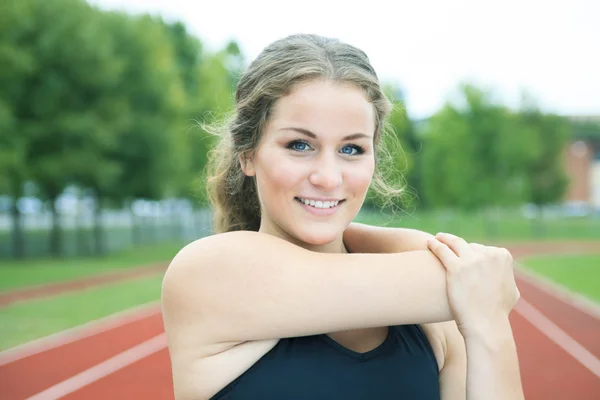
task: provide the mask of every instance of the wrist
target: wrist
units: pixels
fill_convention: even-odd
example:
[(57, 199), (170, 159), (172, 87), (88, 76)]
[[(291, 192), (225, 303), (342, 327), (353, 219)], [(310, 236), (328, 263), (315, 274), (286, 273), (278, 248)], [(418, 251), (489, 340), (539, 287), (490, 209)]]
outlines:
[(458, 327), (465, 341), (469, 341), (486, 343), (488, 342), (493, 343), (505, 341), (506, 339), (513, 340), (512, 330), (508, 316), (497, 316), (499, 317), (483, 319), (476, 324), (464, 325)]

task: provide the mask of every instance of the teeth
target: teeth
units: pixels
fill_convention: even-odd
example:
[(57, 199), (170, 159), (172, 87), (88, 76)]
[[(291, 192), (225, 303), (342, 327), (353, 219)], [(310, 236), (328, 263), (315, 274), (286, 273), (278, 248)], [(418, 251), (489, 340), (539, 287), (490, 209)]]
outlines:
[(333, 207), (338, 205), (339, 201), (320, 201), (310, 200), (299, 198), (298, 198), (300, 201), (307, 205), (317, 208), (325, 209)]

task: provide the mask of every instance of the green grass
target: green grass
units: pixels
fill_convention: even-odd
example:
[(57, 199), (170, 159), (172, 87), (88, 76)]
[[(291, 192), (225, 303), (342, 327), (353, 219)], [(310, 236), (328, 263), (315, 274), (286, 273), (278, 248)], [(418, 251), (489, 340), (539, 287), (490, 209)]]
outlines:
[(462, 237), (470, 241), (491, 242), (496, 241), (522, 241), (591, 239), (592, 240), (600, 240), (600, 218), (566, 218), (546, 217), (541, 220), (529, 220), (525, 218), (517, 211), (511, 212), (503, 211), (495, 214), (476, 212), (435, 212), (399, 213), (396, 217), (377, 212), (364, 211), (359, 214), (355, 221), (372, 225), (412, 228), (422, 230), (430, 233), (449, 232)]
[(524, 268), (549, 279), (573, 292), (578, 293), (600, 304), (600, 255), (596, 254), (594, 255), (568, 255), (538, 256), (524, 259), (521, 262)]
[(44, 259), (39, 260), (7, 261), (0, 261), (0, 291), (41, 284), (70, 280), (121, 269), (134, 267), (161, 261), (169, 262), (184, 245), (180, 243), (166, 243), (152, 246), (145, 246), (109, 255), (102, 258)]
[(49, 298), (13, 304), (0, 309), (0, 350), (6, 349), (57, 332), (139, 305), (160, 299), (162, 273), (160, 275), (128, 282), (94, 288), (79, 292), (60, 295)]

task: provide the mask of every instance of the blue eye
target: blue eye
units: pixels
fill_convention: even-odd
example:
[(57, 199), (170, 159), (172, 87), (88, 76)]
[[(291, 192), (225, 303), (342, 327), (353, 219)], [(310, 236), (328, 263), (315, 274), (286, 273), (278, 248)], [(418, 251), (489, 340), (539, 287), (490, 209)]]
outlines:
[(364, 149), (359, 146), (353, 145), (347, 145), (342, 148), (342, 153), (346, 155), (352, 155), (350, 156), (358, 155), (364, 153)]
[(286, 145), (286, 148), (293, 150), (302, 152), (307, 150), (311, 147), (310, 146), (307, 142), (301, 141), (292, 141)]
[[(285, 147), (288, 149), (299, 152), (303, 152), (310, 151), (312, 148), (308, 142), (300, 140), (295, 140), (288, 143)], [(341, 149), (341, 153), (345, 155), (352, 156), (363, 154), (365, 150), (361, 147), (357, 145), (346, 145)]]

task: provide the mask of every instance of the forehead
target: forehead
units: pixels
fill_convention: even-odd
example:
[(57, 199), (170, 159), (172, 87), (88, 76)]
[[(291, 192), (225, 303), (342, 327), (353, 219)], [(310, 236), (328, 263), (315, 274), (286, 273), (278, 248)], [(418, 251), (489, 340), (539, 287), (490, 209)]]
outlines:
[(269, 123), (270, 128), (277, 129), (293, 126), (308, 129), (319, 135), (358, 133), (373, 134), (375, 127), (375, 114), (373, 106), (362, 89), (353, 85), (320, 80), (306, 82), (296, 85), (290, 93), (277, 101), (274, 107)]

